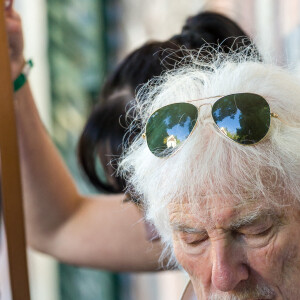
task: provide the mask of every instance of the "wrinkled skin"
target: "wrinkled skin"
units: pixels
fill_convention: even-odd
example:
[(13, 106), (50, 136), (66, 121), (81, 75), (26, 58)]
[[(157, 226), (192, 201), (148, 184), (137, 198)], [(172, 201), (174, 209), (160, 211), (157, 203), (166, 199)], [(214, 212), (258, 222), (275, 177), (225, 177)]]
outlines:
[(183, 205), (169, 204), (169, 211), (170, 221), (173, 228), (173, 241), (175, 253), (178, 261), (188, 273), (193, 284), (197, 299), (209, 299), (213, 300), (222, 299), (278, 299), (293, 300), (300, 299), (300, 210), (294, 205), (283, 208), (276, 208), (261, 204), (250, 203), (238, 206), (232, 201), (224, 201), (220, 198), (212, 204), (194, 213), (188, 204)]

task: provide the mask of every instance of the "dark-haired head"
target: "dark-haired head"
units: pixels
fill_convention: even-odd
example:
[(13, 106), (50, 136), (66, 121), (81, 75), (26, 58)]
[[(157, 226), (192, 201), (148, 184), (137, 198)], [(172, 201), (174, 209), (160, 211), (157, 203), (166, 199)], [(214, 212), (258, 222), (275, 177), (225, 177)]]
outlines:
[[(129, 90), (133, 95), (137, 92), (138, 88), (156, 76), (158, 76), (170, 65), (174, 66), (173, 56), (176, 56), (169, 53), (176, 52), (180, 48), (176, 42), (169, 40), (171, 41), (160, 42), (156, 41), (148, 42), (128, 55), (118, 66), (114, 72), (109, 76), (102, 89), (100, 96), (100, 102), (105, 102), (109, 101), (110, 97), (117, 91), (123, 90), (125, 88)], [(163, 50), (169, 50), (166, 52)]]
[[(122, 152), (122, 141), (125, 134), (127, 125), (130, 120), (129, 118), (125, 119), (126, 108), (135, 97), (136, 93), (140, 87), (151, 79), (162, 74), (166, 70), (173, 68), (175, 63), (179, 58), (180, 47), (175, 43), (170, 40), (165, 42), (151, 42), (147, 43), (127, 56), (107, 80), (103, 86), (98, 105), (94, 109), (87, 122), (81, 136), (78, 147), (78, 153), (80, 165), (90, 181), (97, 188), (103, 191), (114, 193), (122, 192), (125, 185), (122, 179), (114, 175), (115, 162)], [(98, 175), (96, 166), (98, 155), (106, 177), (105, 180)]]
[[(142, 85), (156, 76), (160, 76), (165, 71), (174, 68), (184, 54), (181, 48), (196, 50), (208, 44), (218, 51), (227, 52), (234, 50), (244, 49), (251, 44), (250, 40), (242, 29), (235, 23), (223, 15), (210, 12), (204, 12), (187, 19), (181, 33), (174, 36), (165, 42), (151, 42), (144, 45), (127, 56), (107, 80), (102, 89), (99, 103), (93, 111), (86, 124), (79, 142), (79, 161), (85, 173), (94, 186), (103, 191), (114, 193), (124, 192), (125, 184), (123, 179), (115, 176), (114, 171), (117, 166), (117, 160), (122, 152), (122, 143), (126, 130), (126, 125), (131, 120), (125, 120), (126, 107), (135, 97), (136, 93)], [(99, 157), (107, 180), (101, 179), (97, 173), (96, 166), (97, 157)], [(206, 56), (207, 52), (201, 54)]]
[[(121, 177), (113, 176), (116, 165), (116, 162), (122, 151), (122, 141), (126, 130), (128, 119), (125, 119), (125, 112), (127, 104), (133, 99), (133, 96), (129, 89), (124, 89), (110, 96), (110, 100), (103, 104), (97, 105), (90, 116), (81, 136), (78, 148), (79, 161), (91, 183), (100, 190), (112, 193), (120, 192), (125, 184)], [(99, 167), (97, 163), (98, 158), (100, 161), (106, 178), (100, 178), (99, 173)]]
[(202, 12), (194, 16), (188, 18), (185, 23), (180, 34), (172, 37), (171, 40), (178, 43), (179, 45), (183, 45), (189, 49), (200, 49), (203, 45), (208, 44), (222, 51), (227, 52), (231, 50), (235, 51), (250, 45), (251, 42), (246, 33), (234, 22), (228, 18), (220, 14), (211, 12)]

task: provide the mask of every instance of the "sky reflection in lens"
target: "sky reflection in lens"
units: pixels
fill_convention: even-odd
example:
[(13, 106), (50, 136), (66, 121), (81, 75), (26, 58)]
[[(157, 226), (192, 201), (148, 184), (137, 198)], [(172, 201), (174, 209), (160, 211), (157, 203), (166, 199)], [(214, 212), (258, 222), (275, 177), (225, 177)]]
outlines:
[[(212, 116), (216, 124), (221, 132), (236, 142), (243, 144), (254, 144), (264, 138), (268, 131), (270, 126), (270, 107), (264, 98), (256, 94), (248, 93), (242, 93), (238, 94), (234, 94), (223, 97), (217, 100), (212, 107)], [(163, 107), (152, 114), (147, 123), (146, 128), (146, 135), (148, 147), (153, 154), (159, 157), (165, 157), (171, 155), (190, 135), (196, 123), (198, 116), (198, 109), (193, 104), (187, 103), (175, 103)]]
[(223, 97), (215, 102), (212, 109), (212, 115), (215, 122), (221, 132), (230, 138), (242, 144), (253, 144), (259, 141), (267, 134), (270, 124), (270, 109), (268, 104), (264, 98), (258, 95), (249, 93), (243, 93), (241, 94), (235, 94)]
[(197, 120), (198, 112), (197, 108), (193, 105), (188, 103), (175, 103), (161, 108), (150, 117), (146, 127), (146, 132), (148, 147), (153, 154), (160, 157), (164, 157), (169, 155), (175, 151), (188, 137), (193, 129)]

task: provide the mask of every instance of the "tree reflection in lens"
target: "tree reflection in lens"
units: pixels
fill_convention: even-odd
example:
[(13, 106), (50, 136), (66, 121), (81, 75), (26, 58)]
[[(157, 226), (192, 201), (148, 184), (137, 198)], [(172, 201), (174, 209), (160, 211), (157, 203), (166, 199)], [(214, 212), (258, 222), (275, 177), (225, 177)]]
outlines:
[(152, 114), (147, 123), (146, 132), (148, 147), (153, 154), (159, 157), (164, 157), (170, 155), (186, 140), (194, 128), (198, 115), (198, 110), (194, 105), (187, 103), (175, 103), (163, 107)]
[(223, 97), (214, 103), (212, 110), (212, 115), (215, 122), (221, 132), (236, 142), (243, 144), (253, 144), (259, 141), (267, 134), (270, 124), (270, 109), (268, 104), (264, 98), (258, 95), (249, 93), (242, 93), (240, 94), (235, 94)]

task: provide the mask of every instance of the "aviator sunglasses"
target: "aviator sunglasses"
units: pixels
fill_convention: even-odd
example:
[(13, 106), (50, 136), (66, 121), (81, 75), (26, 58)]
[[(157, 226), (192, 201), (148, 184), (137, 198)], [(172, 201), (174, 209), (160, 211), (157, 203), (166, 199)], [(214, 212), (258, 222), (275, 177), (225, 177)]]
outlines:
[(189, 102), (201, 101), (205, 99), (190, 100), (192, 101), (175, 103), (162, 107), (154, 112), (148, 119), (143, 137), (147, 142), (148, 147), (153, 154), (158, 157), (167, 157), (175, 153), (191, 134), (197, 125), (200, 108), (204, 105), (212, 105), (211, 114), (216, 128), (224, 135), (233, 141), (243, 145), (253, 145), (263, 140), (270, 128), (271, 117), (279, 118), (277, 114), (271, 112), (268, 102), (261, 95), (250, 93), (239, 93), (223, 96), (217, 96), (204, 99), (222, 97), (213, 103), (213, 105), (209, 103), (203, 104), (198, 107)]

